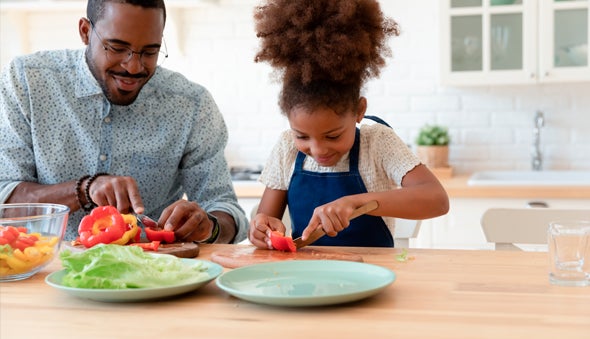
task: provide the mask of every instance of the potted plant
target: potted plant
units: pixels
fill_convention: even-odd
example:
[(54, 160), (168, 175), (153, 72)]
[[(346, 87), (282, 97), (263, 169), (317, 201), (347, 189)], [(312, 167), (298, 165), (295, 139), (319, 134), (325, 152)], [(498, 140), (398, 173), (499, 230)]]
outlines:
[(419, 158), (423, 164), (432, 169), (441, 168), (449, 168), (448, 162), (449, 146), (450, 139), (447, 128), (439, 125), (435, 125), (425, 124), (420, 130), (416, 140), (416, 151)]

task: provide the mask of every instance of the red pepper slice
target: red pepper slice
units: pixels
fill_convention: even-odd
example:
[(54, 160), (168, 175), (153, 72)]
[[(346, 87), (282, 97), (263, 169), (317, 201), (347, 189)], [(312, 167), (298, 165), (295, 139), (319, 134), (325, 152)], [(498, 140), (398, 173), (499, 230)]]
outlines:
[(14, 249), (19, 249), (22, 251), (28, 247), (34, 246), (38, 240), (38, 236), (27, 234), (28, 231), (26, 227), (18, 226), (19, 227), (9, 226), (0, 226), (0, 245), (4, 245), (8, 244)]
[(152, 241), (149, 243), (132, 243), (128, 245), (132, 246), (136, 246), (140, 247), (145, 251), (158, 251), (159, 245), (160, 245), (160, 241)]
[(18, 229), (16, 227), (12, 226), (0, 226), (0, 238), (4, 238), (5, 239), (7, 243), (11, 243), (17, 239), (20, 233)]
[(153, 241), (158, 241), (166, 243), (173, 243), (175, 239), (175, 236), (173, 231), (167, 231), (162, 229), (158, 229), (145, 226), (145, 230), (146, 236), (148, 240)]
[(291, 237), (284, 236), (284, 235), (277, 231), (272, 231), (270, 237), (271, 242), (274, 249), (284, 251), (296, 252), (297, 248)]
[(93, 209), (90, 214), (84, 217), (81, 221), (78, 230), (80, 241), (87, 249), (101, 243), (108, 244), (122, 237), (126, 231), (127, 227), (122, 216), (114, 206), (100, 206)]
[(34, 246), (35, 244), (38, 240), (37, 236), (25, 234), (26, 233), (22, 233), (9, 245), (14, 249), (18, 249), (22, 251), (23, 251), (28, 247)]

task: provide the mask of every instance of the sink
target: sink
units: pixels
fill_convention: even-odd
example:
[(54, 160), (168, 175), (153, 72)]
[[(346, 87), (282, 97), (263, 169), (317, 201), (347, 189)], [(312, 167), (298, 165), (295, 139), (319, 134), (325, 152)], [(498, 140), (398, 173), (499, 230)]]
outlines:
[(468, 185), (473, 186), (590, 186), (590, 171), (565, 171), (557, 170), (553, 171), (549, 170), (545, 171), (518, 171), (482, 171), (473, 173), (468, 181)]

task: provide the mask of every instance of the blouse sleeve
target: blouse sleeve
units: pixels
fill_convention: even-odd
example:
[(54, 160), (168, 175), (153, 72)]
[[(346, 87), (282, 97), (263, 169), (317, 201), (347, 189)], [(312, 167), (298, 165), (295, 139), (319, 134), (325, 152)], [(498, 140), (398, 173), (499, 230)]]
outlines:
[(402, 179), (405, 175), (420, 163), (419, 159), (399, 136), (389, 127), (378, 124), (374, 124), (366, 127), (371, 130), (367, 135), (373, 140), (368, 140), (368, 145), (371, 145), (370, 150), (371, 158), (375, 159), (377, 163), (381, 165), (388, 177), (393, 179), (397, 185), (401, 186)]

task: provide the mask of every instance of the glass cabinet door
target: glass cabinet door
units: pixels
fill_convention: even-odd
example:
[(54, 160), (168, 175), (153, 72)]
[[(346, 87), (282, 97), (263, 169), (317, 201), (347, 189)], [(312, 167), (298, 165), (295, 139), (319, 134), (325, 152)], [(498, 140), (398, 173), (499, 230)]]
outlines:
[(490, 36), (491, 70), (518, 70), (523, 68), (523, 26), (522, 13), (516, 13), (514, 14), (497, 14), (491, 15), (490, 26)]
[(468, 71), (479, 71), (483, 70), (482, 34), (482, 15), (468, 15), (466, 16), (457, 16), (451, 18), (451, 72)]
[(544, 82), (585, 81), (590, 81), (590, 62), (588, 52), (590, 26), (589, 19), (590, 0), (542, 0), (540, 10), (541, 22), (546, 23), (540, 27), (540, 42), (541, 77)]
[(443, 36), (441, 42), (443, 46), (442, 64), (443, 70), (442, 77), (443, 83), (463, 85), (476, 84), (509, 83), (530, 83), (535, 81), (535, 67), (536, 31), (530, 28), (535, 25), (535, 0), (445, 0), (442, 26)]
[(582, 27), (588, 27), (588, 9), (573, 9), (569, 10), (556, 10), (554, 13), (554, 67), (573, 67), (588, 66), (588, 54), (587, 50), (588, 44), (588, 30), (580, 29)]

